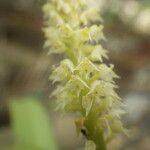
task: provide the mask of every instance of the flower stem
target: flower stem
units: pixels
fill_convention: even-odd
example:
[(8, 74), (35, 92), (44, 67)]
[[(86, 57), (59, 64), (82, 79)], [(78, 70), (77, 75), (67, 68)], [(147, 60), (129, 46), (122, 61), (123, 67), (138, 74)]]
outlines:
[(90, 113), (87, 120), (85, 120), (85, 124), (84, 125), (86, 128), (88, 133), (87, 134), (87, 139), (90, 140), (94, 141), (94, 142), (96, 145), (96, 150), (106, 150), (106, 144), (104, 140), (103, 133), (103, 131), (98, 128), (98, 123), (96, 118), (97, 118), (96, 114), (92, 113)]

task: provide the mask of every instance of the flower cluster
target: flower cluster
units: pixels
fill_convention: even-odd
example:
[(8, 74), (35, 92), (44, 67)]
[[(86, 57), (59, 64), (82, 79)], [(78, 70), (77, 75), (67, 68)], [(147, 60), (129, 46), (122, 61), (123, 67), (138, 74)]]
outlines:
[(64, 59), (60, 62), (59, 66), (55, 66), (51, 75), (50, 78), (56, 84), (56, 88), (52, 94), (57, 100), (57, 108), (67, 112), (75, 113), (77, 116), (75, 123), (78, 131), (85, 129), (87, 139), (94, 142), (97, 148), (101, 146), (105, 150), (105, 146), (100, 145), (100, 140), (105, 143), (115, 136), (117, 134), (125, 130), (124, 129), (120, 120), (120, 116), (123, 112), (121, 108), (122, 103), (120, 102), (120, 98), (114, 90), (118, 87), (115, 83), (114, 79), (118, 77), (113, 70), (113, 65), (106, 65), (103, 61), (103, 59), (108, 59), (107, 52), (99, 43), (104, 38), (102, 30), (103, 26), (99, 23), (100, 21), (99, 12), (95, 8), (88, 6), (86, 0), (48, 0), (46, 4), (42, 7), (45, 15), (45, 22), (46, 26), (44, 29), (46, 39), (45, 46), (49, 48), (49, 54), (53, 53), (60, 54), (64, 54)]

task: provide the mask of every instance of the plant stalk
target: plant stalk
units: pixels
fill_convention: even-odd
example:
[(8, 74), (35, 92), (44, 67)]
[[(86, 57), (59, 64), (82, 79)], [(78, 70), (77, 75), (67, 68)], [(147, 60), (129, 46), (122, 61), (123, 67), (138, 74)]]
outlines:
[(98, 123), (96, 118), (97, 118), (96, 114), (90, 113), (87, 120), (85, 120), (84, 126), (86, 127), (87, 131), (87, 139), (90, 140), (94, 141), (94, 142), (96, 145), (96, 150), (106, 150), (107, 148), (106, 149), (106, 144), (104, 140), (103, 133), (104, 132), (100, 130), (98, 126)]

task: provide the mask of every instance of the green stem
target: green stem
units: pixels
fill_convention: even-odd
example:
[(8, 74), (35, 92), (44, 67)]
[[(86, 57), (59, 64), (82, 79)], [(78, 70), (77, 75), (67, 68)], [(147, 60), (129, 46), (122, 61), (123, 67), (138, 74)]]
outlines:
[(96, 150), (106, 150), (106, 144), (104, 140), (103, 134), (103, 130), (102, 132), (98, 127), (97, 118), (96, 120), (97, 116), (95, 114), (91, 113), (87, 118), (88, 118), (85, 122), (85, 124), (84, 124), (88, 132), (87, 135), (87, 139), (90, 140), (94, 141), (94, 142), (96, 145)]

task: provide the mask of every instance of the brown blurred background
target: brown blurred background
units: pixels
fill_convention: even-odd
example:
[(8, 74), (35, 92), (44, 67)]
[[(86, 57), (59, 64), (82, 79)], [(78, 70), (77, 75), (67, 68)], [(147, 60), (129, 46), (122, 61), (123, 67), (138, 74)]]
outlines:
[[(116, 72), (121, 78), (118, 82), (120, 87), (119, 92), (123, 100), (126, 105), (127, 115), (122, 118), (126, 126), (131, 129), (130, 138), (124, 137), (120, 138), (112, 143), (111, 149), (120, 150), (150, 150), (150, 0), (96, 0), (91, 4), (100, 8), (101, 15), (103, 19), (103, 23), (105, 27), (104, 32), (107, 40), (101, 43), (109, 50), (110, 63), (114, 63)], [(34, 96), (40, 99), (47, 104), (49, 100), (49, 94), (51, 90), (51, 84), (48, 80), (52, 64), (59, 61), (60, 58), (56, 56), (52, 57), (47, 56), (47, 51), (43, 49), (44, 37), (42, 31), (43, 24), (41, 8), (43, 1), (37, 0), (0, 0), (0, 143), (8, 144), (11, 140), (10, 125), (8, 109), (8, 103), (11, 98), (14, 97)], [(53, 118), (57, 139), (61, 149), (68, 150), (72, 150), (77, 149), (82, 142), (76, 138), (75, 130), (73, 125), (73, 121), (68, 117), (61, 118), (55, 114)]]

